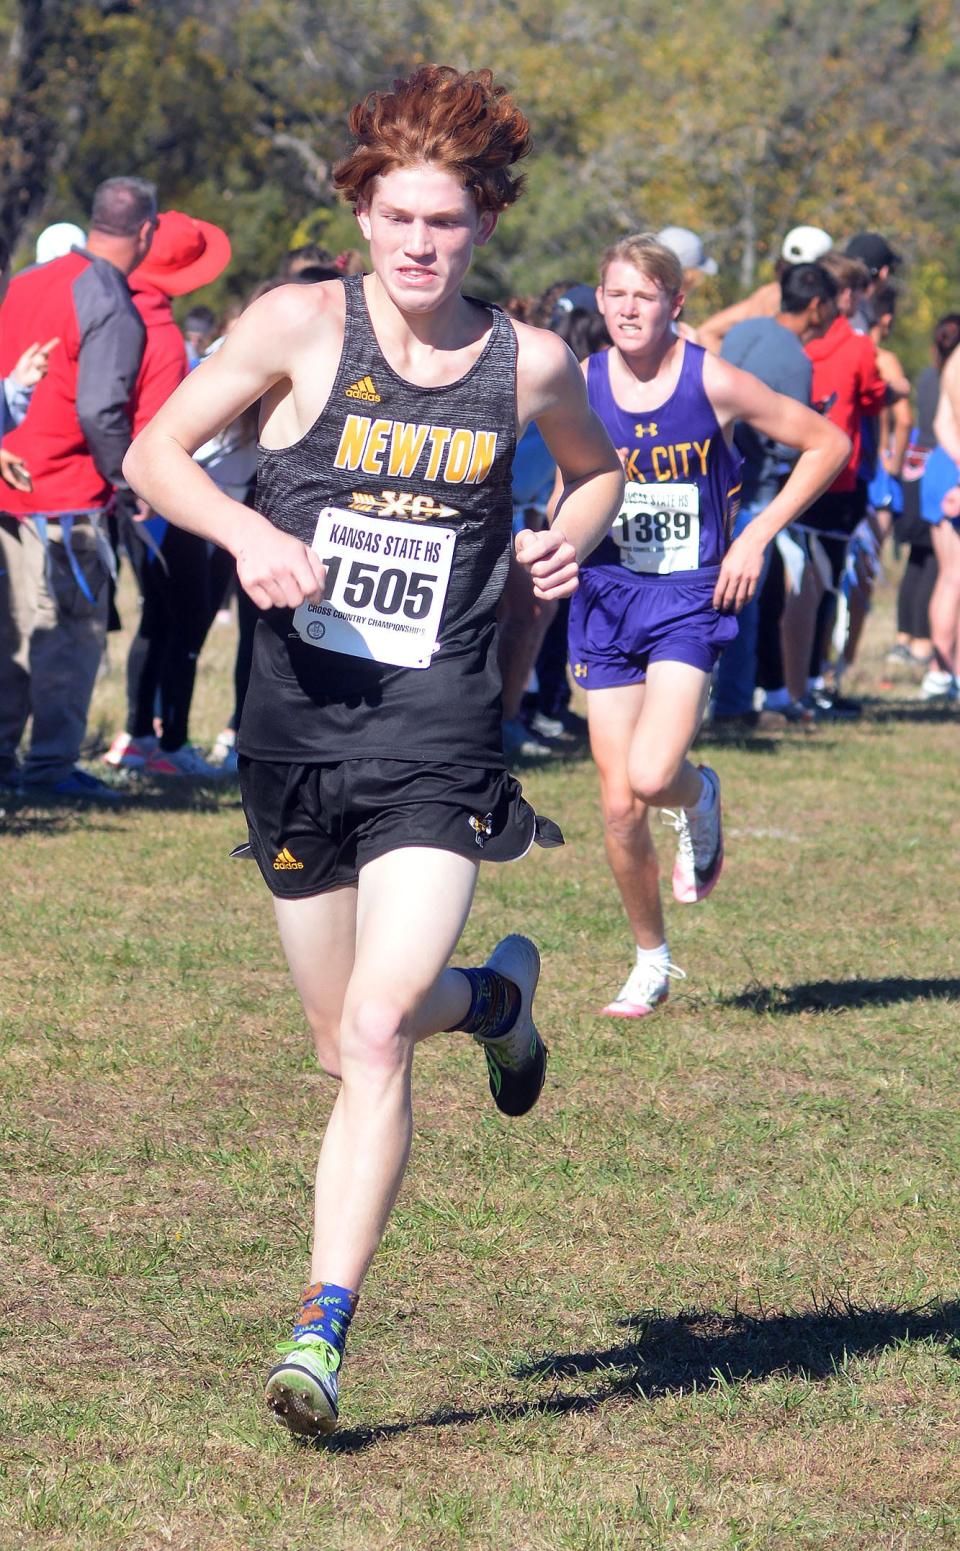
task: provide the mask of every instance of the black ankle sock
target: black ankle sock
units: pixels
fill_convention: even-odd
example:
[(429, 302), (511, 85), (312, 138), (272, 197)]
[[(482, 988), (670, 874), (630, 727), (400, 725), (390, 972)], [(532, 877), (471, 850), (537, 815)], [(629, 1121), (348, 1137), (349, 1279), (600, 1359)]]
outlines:
[(518, 987), (495, 970), (484, 967), (475, 969), (458, 969), (470, 985), (471, 1001), (467, 1016), (458, 1026), (461, 1031), (483, 1038), (495, 1038), (508, 1032), (513, 1026), (520, 1011), (521, 999)]

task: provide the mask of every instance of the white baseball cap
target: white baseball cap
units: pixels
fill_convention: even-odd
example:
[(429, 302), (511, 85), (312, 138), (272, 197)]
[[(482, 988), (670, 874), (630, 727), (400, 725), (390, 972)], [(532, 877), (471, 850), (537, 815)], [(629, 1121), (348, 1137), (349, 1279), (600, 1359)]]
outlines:
[(46, 227), (39, 235), (36, 242), (36, 263), (42, 264), (69, 253), (73, 247), (84, 247), (86, 243), (86, 233), (76, 224), (69, 222), (57, 222)]
[(815, 263), (833, 248), (833, 241), (827, 232), (815, 226), (801, 225), (790, 230), (785, 237), (781, 250), (781, 257), (790, 264)]
[(719, 269), (714, 259), (706, 257), (702, 241), (692, 230), (680, 227), (670, 226), (657, 233), (657, 240), (675, 254), (684, 269), (698, 269), (708, 275), (716, 275)]

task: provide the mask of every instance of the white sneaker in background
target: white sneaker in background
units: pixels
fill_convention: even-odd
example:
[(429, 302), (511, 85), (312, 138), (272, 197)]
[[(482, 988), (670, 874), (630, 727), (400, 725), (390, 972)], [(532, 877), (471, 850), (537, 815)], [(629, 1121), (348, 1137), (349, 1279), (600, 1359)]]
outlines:
[(120, 732), (114, 737), (109, 748), (102, 756), (103, 762), (114, 768), (123, 768), (133, 770), (143, 770), (149, 756), (158, 748), (158, 739), (152, 735), (135, 738), (125, 732)]
[(685, 972), (671, 962), (636, 965), (615, 999), (601, 1010), (603, 1015), (625, 1018), (637, 1018), (649, 1015), (668, 998), (670, 979), (686, 979)]
[(950, 673), (944, 670), (930, 669), (924, 675), (919, 692), (919, 698), (925, 701), (955, 701), (958, 697), (958, 686), (956, 678)]

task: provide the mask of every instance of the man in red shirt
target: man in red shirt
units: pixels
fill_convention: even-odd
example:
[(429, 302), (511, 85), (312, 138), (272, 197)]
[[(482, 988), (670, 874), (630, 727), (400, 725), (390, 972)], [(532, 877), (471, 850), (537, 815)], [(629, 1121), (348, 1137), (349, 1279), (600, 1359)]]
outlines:
[(0, 376), (6, 374), (32, 340), (56, 336), (46, 378), (37, 386), (27, 418), (5, 438), (5, 448), (26, 467), (30, 489), (3, 486), (0, 537), (0, 784), (16, 788), (20, 783), (18, 749), (28, 718), (33, 714), (31, 742), (22, 773), (24, 789), (34, 795), (93, 800), (116, 796), (115, 791), (77, 766), (91, 696), (105, 641), (111, 559), (101, 521), (116, 488), (124, 485), (121, 463), (132, 434), (128, 407), (143, 352), (144, 331), (125, 279), (150, 248), (156, 217), (155, 186), (137, 177), (107, 179), (95, 192), (87, 246), (15, 276), (0, 314)]
[[(870, 280), (869, 273), (860, 260), (829, 252), (820, 261), (836, 281), (838, 315), (825, 334), (804, 344), (813, 367), (812, 403), (851, 438), (850, 459), (829, 488), (805, 513), (802, 524), (814, 546), (813, 585), (804, 593), (809, 608), (793, 622), (793, 630), (803, 632), (816, 662), (817, 611), (826, 590), (828, 566), (833, 588), (837, 586), (844, 568), (848, 543), (865, 510), (865, 486), (857, 483), (862, 444), (862, 417), (878, 415), (884, 406), (909, 393), (909, 383), (889, 385), (879, 373), (875, 345), (868, 335), (855, 333), (849, 320)], [(816, 691), (818, 709), (829, 713), (843, 708), (830, 697)], [(825, 636), (828, 622), (821, 618)]]

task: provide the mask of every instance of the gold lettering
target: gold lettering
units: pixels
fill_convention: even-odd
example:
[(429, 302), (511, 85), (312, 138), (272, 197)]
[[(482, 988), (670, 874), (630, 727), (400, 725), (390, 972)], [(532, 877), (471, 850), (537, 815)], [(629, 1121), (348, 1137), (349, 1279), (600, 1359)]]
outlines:
[(662, 482), (668, 480), (673, 477), (669, 468), (662, 468), (660, 462), (661, 457), (667, 457), (668, 450), (665, 446), (659, 445), (652, 449), (651, 458), (654, 473), (657, 480)]
[(708, 437), (703, 443), (695, 442), (693, 444), (694, 449), (700, 460), (701, 468), (701, 472), (704, 477), (707, 475), (707, 459), (712, 439)]
[(388, 468), (388, 473), (391, 478), (412, 476), (426, 441), (428, 430), (427, 426), (399, 422), (393, 425)]
[(475, 434), (472, 460), (466, 478), (466, 482), (476, 484), (483, 482), (490, 473), (496, 452), (497, 440), (497, 432), (479, 431)]
[(354, 471), (359, 468), (371, 424), (369, 417), (350, 414), (346, 418), (334, 462), (336, 468)]
[(424, 478), (428, 480), (433, 480), (437, 479), (443, 453), (452, 435), (451, 429), (443, 427), (430, 427), (429, 432), (431, 443), (431, 452)]
[(464, 429), (457, 429), (452, 435), (444, 471), (444, 480), (450, 483), (458, 483), (463, 482), (469, 469), (473, 447), (473, 433)]
[(391, 428), (391, 422), (384, 419), (373, 420), (361, 466), (364, 472), (374, 475), (382, 474), (383, 459), (388, 435)]

